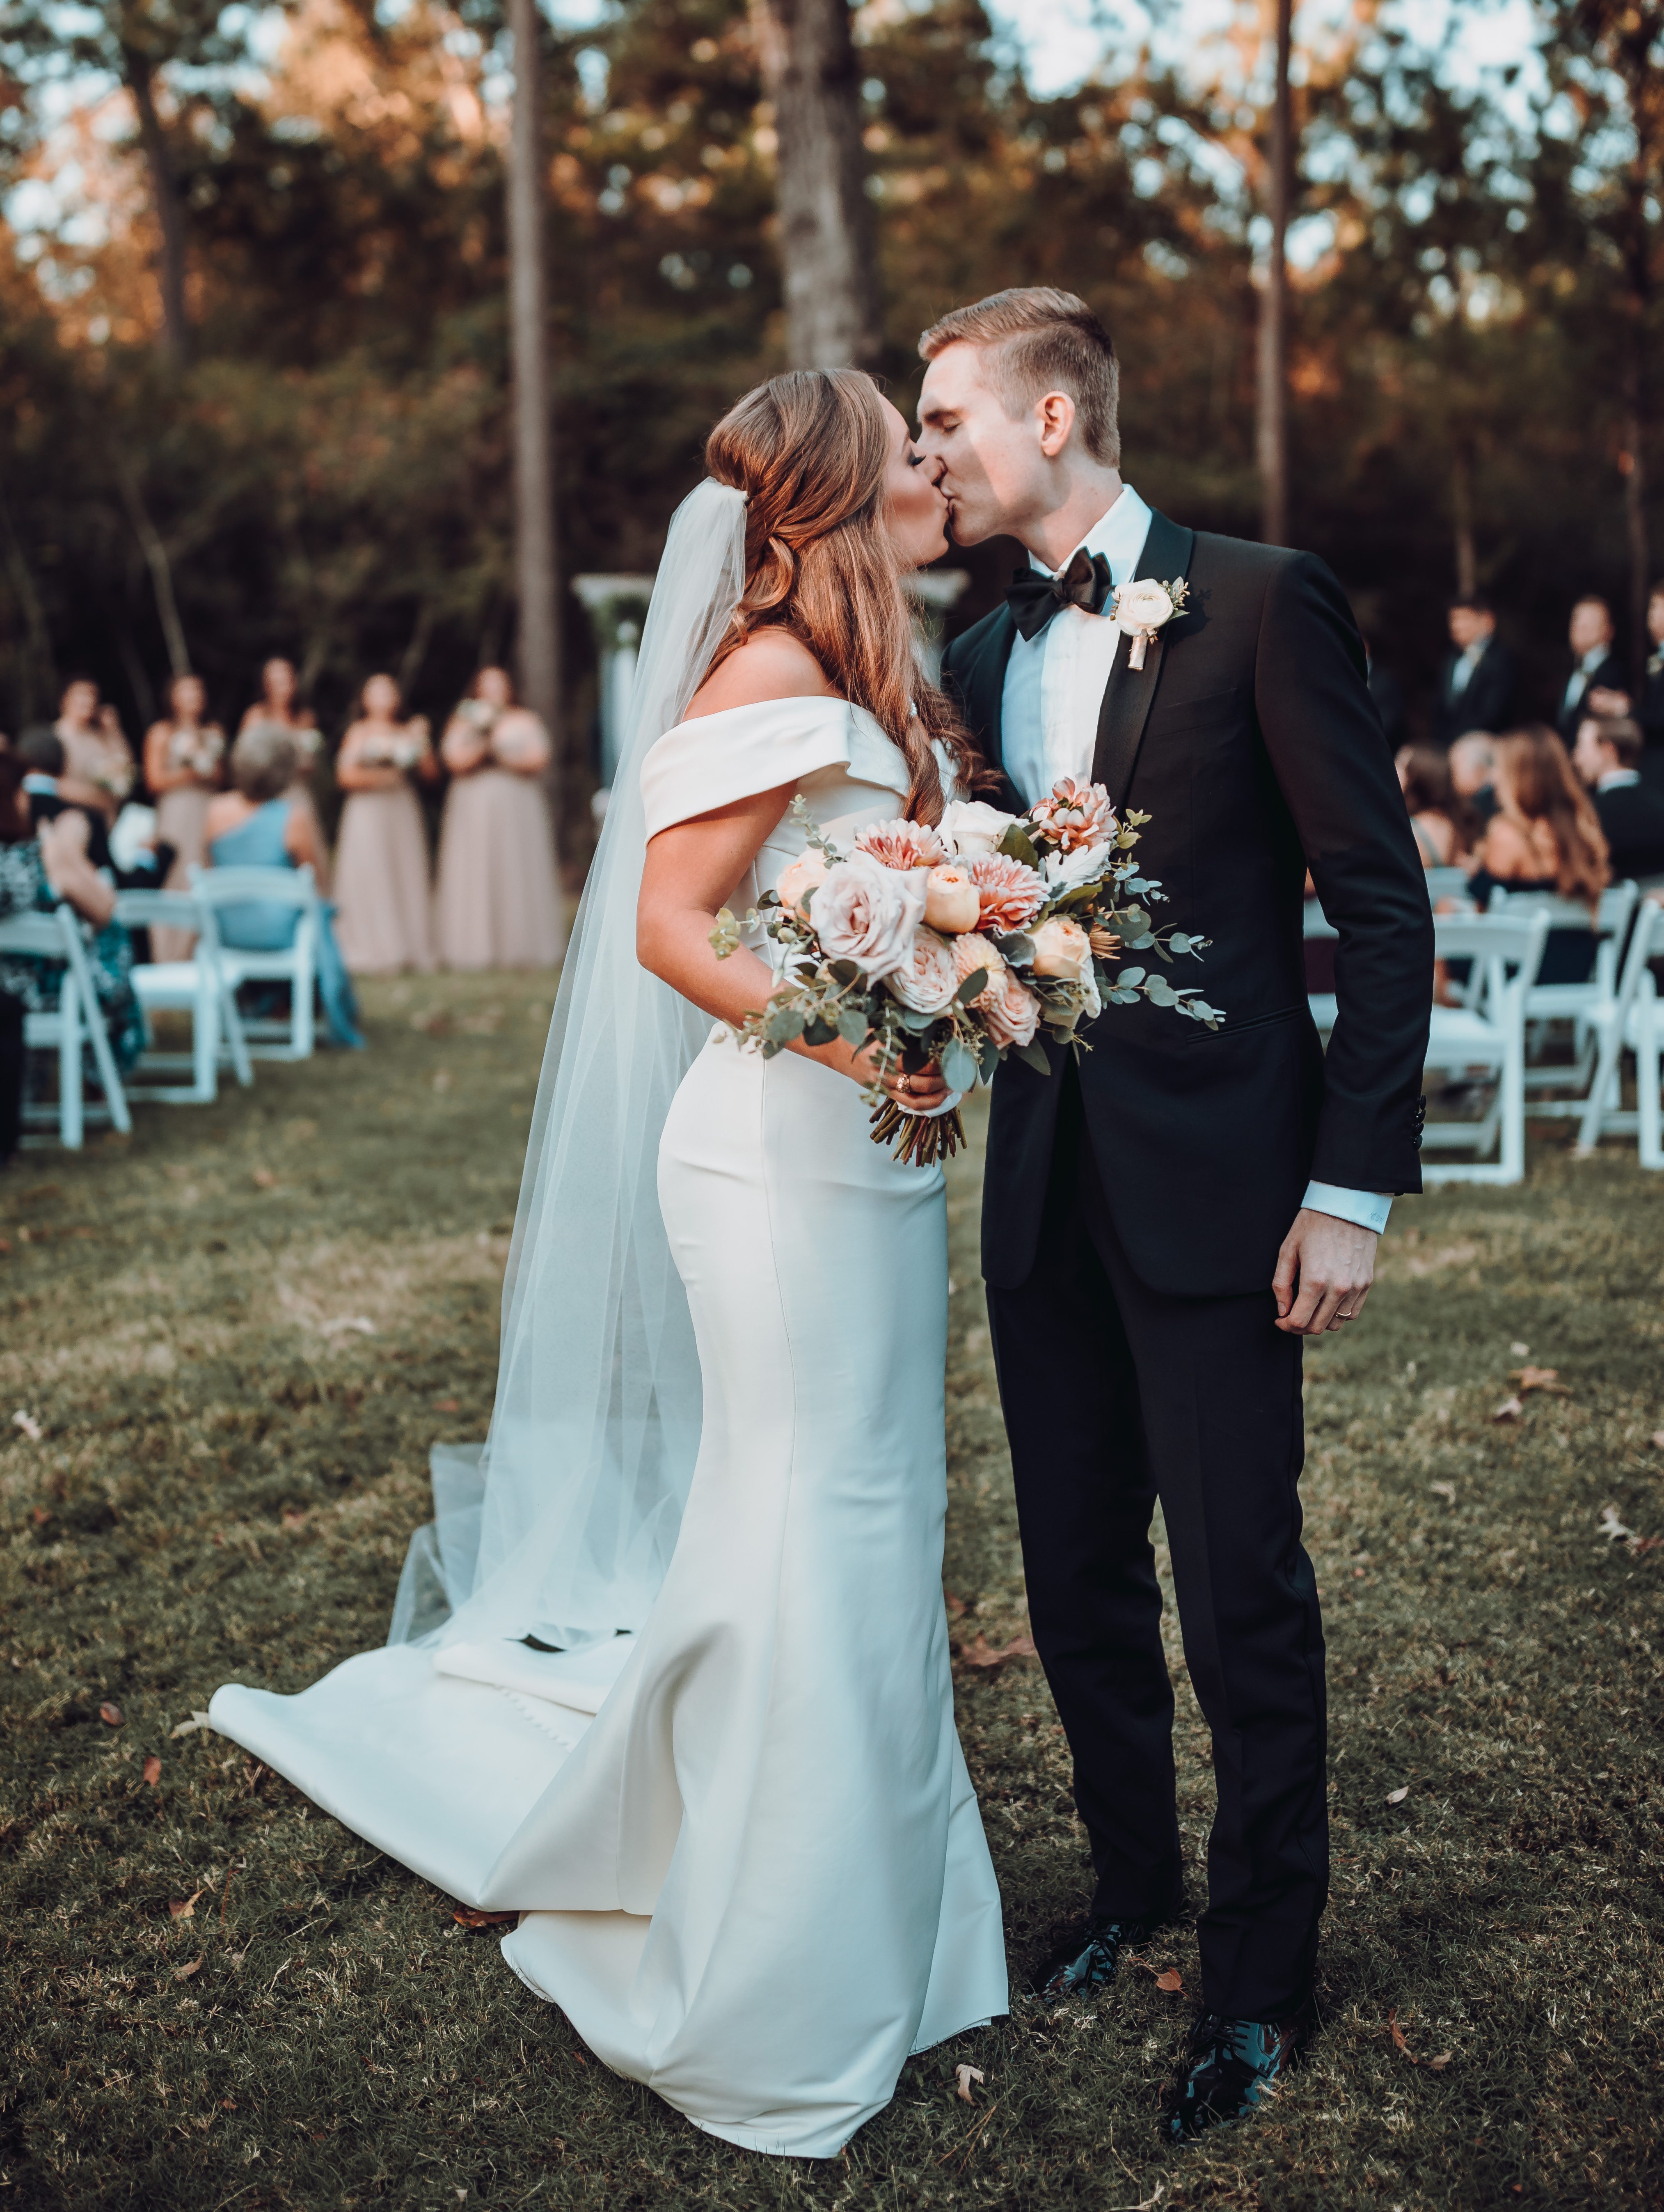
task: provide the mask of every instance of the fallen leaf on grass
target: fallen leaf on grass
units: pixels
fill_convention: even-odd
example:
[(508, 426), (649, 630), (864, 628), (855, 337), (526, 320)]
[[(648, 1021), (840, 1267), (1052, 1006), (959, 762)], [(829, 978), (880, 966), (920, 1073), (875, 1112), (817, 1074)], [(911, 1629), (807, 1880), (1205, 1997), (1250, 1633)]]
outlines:
[(197, 1901), (204, 1893), (204, 1889), (200, 1887), (186, 1900), (169, 1900), (168, 1908), (170, 1917), (173, 1919), (190, 1919), (194, 1917), (194, 1910)]
[(1405, 1785), (1388, 1795), (1385, 1802), (1389, 1805), (1395, 1805), (1403, 1802), (1409, 1793), (1408, 1785)]
[(461, 1410), (459, 1401), (452, 1397), (434, 1401), (434, 1410), (446, 1413), (456, 1413)]
[(124, 1715), (120, 1706), (107, 1701), (100, 1704), (99, 1710), (99, 1716), (101, 1721), (111, 1727), (118, 1727), (123, 1724)]
[(1171, 1994), (1181, 1992), (1183, 1985), (1180, 1971), (1175, 1967), (1170, 1967), (1155, 1975), (1155, 1987), (1159, 1990)]
[(1509, 1379), (1518, 1383), (1521, 1395), (1537, 1391), (1557, 1395), (1572, 1395), (1570, 1387), (1558, 1383), (1558, 1370), (1528, 1365), (1519, 1370), (1510, 1370)]
[(477, 1929), (501, 1924), (518, 1923), (519, 1911), (491, 1911), (467, 1906), (458, 1906), (452, 1911), (452, 1920), (465, 1928)]
[(1442, 2071), (1451, 2064), (1454, 2054), (1449, 2051), (1426, 2060), (1419, 2059), (1410, 2050), (1405, 2037), (1397, 2022), (1395, 2008), (1389, 2010), (1388, 2023), (1395, 2048), (1413, 2065), (1421, 2066), (1430, 2071)]
[(1516, 1395), (1503, 1401), (1496, 1410), (1491, 1418), (1494, 1422), (1507, 1422), (1517, 1420), (1523, 1411), (1522, 1401)]
[(1664, 1450), (1664, 1428), (1652, 1433), (1649, 1442), (1653, 1448)]
[(12, 1422), (30, 1442), (37, 1442), (41, 1439), (42, 1431), (39, 1423), (32, 1415), (23, 1409), (19, 1409), (12, 1415)]
[(208, 1713), (203, 1711), (193, 1710), (190, 1717), (173, 1727), (170, 1731), (170, 1740), (176, 1740), (197, 1730), (211, 1725)]
[(161, 1762), (159, 1756), (153, 1753), (145, 1758), (143, 1767), (143, 1777), (146, 1784), (153, 1787), (158, 1785), (161, 1771)]
[(201, 1968), (204, 1961), (204, 1954), (200, 1954), (197, 1959), (173, 1971), (173, 1978), (177, 1981), (183, 1981), (195, 1975)]
[(1453, 1506), (1456, 1500), (1456, 1489), (1453, 1483), (1446, 1481), (1436, 1481), (1429, 1486), (1431, 1492), (1442, 1497)]
[(1028, 1634), (1019, 1634), (1006, 1646), (996, 1649), (988, 1644), (984, 1635), (981, 1632), (972, 1642), (951, 1646), (956, 1655), (967, 1663), (980, 1669), (993, 1669), (1010, 1659), (1037, 1656), (1036, 1646)]
[(268, 1169), (262, 1167), (252, 1170), (252, 1180), (256, 1186), (263, 1189), (276, 1188), (277, 1179), (274, 1172)]
[(947, 1613), (955, 1618), (962, 1617), (967, 1609), (965, 1601), (950, 1591), (944, 1591), (944, 1600)]
[(973, 2104), (972, 2084), (981, 2086), (986, 2080), (983, 2070), (961, 2062), (956, 2067), (956, 2094), (959, 2099)]

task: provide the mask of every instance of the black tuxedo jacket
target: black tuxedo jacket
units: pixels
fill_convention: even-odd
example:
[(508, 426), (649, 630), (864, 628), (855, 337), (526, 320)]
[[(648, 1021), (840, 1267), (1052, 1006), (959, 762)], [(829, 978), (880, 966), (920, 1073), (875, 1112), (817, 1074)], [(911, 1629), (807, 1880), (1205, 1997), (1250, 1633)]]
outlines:
[[(1382, 730), (1365, 684), (1363, 647), (1336, 579), (1316, 557), (1183, 529), (1155, 514), (1137, 577), (1189, 580), (1187, 608), (1157, 635), (1142, 672), (1131, 669), (1123, 639), (1102, 700), (1093, 771), (1118, 804), (1150, 812), (1137, 857), (1167, 893), (1157, 922), (1214, 939), (1199, 963), (1180, 959), (1169, 973), (1227, 1014), (1218, 1032), (1143, 1001), (1111, 1008), (1086, 1030), (1079, 1074), (1091, 1139), (1117, 1233), (1138, 1274), (1156, 1291), (1221, 1297), (1266, 1290), (1309, 1177), (1377, 1193), (1418, 1192), (1419, 1097), (1432, 989), (1432, 926), (1424, 874)], [(1065, 1054), (1048, 1046), (1049, 1079), (1011, 1058), (993, 1082), (983, 1227), (984, 1275), (1000, 1287), (1019, 1286), (1032, 1271), (1047, 1188)], [(1000, 763), (1002, 690), (1016, 623), (1002, 606), (950, 647), (944, 675), (986, 755)], [(1335, 977), (1340, 1014), (1326, 1058), (1308, 1008), (1303, 963), (1303, 880), (1309, 863), (1327, 915), (1339, 930)]]
[(1631, 690), (1630, 677), (1616, 651), (1608, 653), (1588, 680), (1576, 706), (1567, 711), (1564, 703), (1566, 688), (1574, 672), (1569, 671), (1562, 679), (1556, 718), (1558, 731), (1569, 749), (1575, 744), (1577, 730), (1590, 711), (1587, 703), (1591, 691), (1600, 688), (1628, 694)]
[(1439, 742), (1447, 745), (1471, 730), (1500, 734), (1511, 726), (1518, 671), (1514, 655), (1492, 635), (1461, 694), (1453, 693), (1453, 679), (1460, 657), (1454, 650), (1447, 656), (1441, 673), (1436, 730)]
[(1643, 783), (1619, 787), (1591, 794), (1609, 848), (1612, 881), (1664, 876), (1664, 795)]

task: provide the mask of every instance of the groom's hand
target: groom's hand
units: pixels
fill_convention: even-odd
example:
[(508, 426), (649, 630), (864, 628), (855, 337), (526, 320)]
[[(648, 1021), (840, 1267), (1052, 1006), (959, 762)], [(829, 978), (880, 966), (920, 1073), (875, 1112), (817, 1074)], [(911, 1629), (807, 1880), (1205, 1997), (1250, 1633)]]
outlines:
[(1378, 1237), (1376, 1232), (1333, 1216), (1302, 1207), (1281, 1247), (1272, 1285), (1279, 1316), (1275, 1325), (1286, 1334), (1314, 1334), (1337, 1328), (1361, 1312), (1372, 1283)]

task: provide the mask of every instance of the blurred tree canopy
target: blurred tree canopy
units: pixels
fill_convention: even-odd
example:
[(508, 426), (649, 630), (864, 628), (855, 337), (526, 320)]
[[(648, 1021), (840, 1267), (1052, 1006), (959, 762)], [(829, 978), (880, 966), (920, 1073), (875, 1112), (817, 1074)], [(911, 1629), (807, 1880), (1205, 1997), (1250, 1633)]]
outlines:
[[(479, 659), (507, 650), (513, 624), (502, 172), (507, 115), (500, 0), (300, 0), (279, 13), (187, 0), (103, 0), (76, 9), (78, 47), (58, 36), (54, 0), (0, 3), (0, 163), (15, 225), (0, 248), (0, 726), (43, 719), (70, 672), (92, 672), (133, 724), (153, 714), (172, 660), (156, 574), (165, 566), (186, 653), (227, 716), (252, 697), (261, 657), (288, 653), (332, 732), (367, 673), (388, 667), (426, 711), (444, 713)], [(1297, 41), (1291, 535), (1335, 566), (1377, 648), (1424, 696), (1442, 647), (1442, 601), (1461, 576), (1492, 593), (1546, 707), (1572, 596), (1601, 589), (1624, 617), (1660, 520), (1646, 470), (1657, 386), (1664, 0), (1545, 0), (1534, 66), (1465, 76), (1367, 4)], [(1036, 98), (975, 0), (868, 0), (856, 22), (885, 316), (884, 368), (904, 407), (917, 392), (916, 333), (948, 304), (1014, 283), (1054, 282), (1085, 294), (1114, 331), (1123, 358), (1126, 471), (1147, 497), (1193, 525), (1254, 534), (1254, 354), (1266, 105), (1259, 0), (1180, 72), (1125, 51), (1078, 93)], [(544, 33), (562, 554), (568, 571), (648, 569), (714, 416), (784, 356), (770, 116), (744, 0), (620, 0), (604, 29)], [(577, 752), (586, 731), (589, 644), (575, 605), (568, 631)], [(965, 619), (993, 603), (1012, 549), (977, 549)]]

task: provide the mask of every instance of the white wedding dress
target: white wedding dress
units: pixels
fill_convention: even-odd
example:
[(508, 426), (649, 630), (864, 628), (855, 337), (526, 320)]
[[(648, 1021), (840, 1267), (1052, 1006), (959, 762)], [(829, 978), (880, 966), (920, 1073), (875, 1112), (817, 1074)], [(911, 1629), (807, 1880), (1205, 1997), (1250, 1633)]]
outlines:
[[(502, 1949), (523, 1982), (562, 2008), (594, 2052), (716, 2136), (762, 2152), (829, 2157), (890, 2100), (907, 2056), (1007, 2008), (1000, 1900), (955, 1725), (940, 1576), (944, 1512), (945, 1212), (940, 1170), (897, 1166), (869, 1137), (866, 1106), (852, 1082), (790, 1053), (766, 1061), (716, 1032), (680, 1080), (659, 1144), (658, 1199), (693, 1322), (703, 1398), (697, 1457), (667, 1572), (636, 1631), (552, 1654), (519, 1640), (414, 1642), (354, 1658), (298, 1698), (227, 1686), (212, 1700), (212, 1722), (370, 1841), (461, 1899), (522, 1913)], [(791, 784), (835, 840), (902, 811), (904, 758), (870, 715), (839, 700), (760, 704), (682, 723), (657, 739), (641, 769), (647, 834), (745, 795)], [(762, 850), (742, 906), (804, 847), (789, 811)]]

